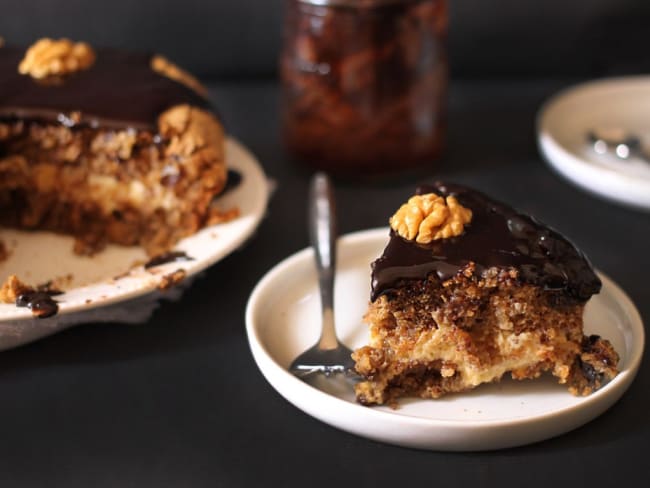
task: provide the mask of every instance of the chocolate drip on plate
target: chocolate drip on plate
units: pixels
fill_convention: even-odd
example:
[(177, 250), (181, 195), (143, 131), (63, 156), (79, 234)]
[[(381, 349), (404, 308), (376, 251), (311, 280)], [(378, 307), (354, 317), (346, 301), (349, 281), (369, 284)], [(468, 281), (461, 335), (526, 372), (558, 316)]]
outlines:
[(237, 188), (241, 183), (243, 179), (243, 176), (241, 172), (232, 169), (228, 169), (227, 174), (227, 178), (225, 187), (219, 195), (220, 197), (224, 194)]
[(462, 205), (471, 209), (473, 213), (472, 221), (460, 236), (435, 241), (425, 245), (406, 240), (391, 230), (389, 242), (382, 255), (372, 265), (372, 301), (398, 286), (400, 281), (416, 279), (422, 280), (433, 274), (442, 281), (451, 278), (470, 262), (475, 263), (477, 271), (481, 273), (492, 267), (518, 269), (520, 280), (543, 288), (548, 291), (563, 293), (579, 301), (585, 301), (600, 290), (601, 283), (585, 256), (570, 242), (560, 234), (528, 216), (521, 213), (478, 192), (462, 186), (437, 183), (432, 186), (423, 186), (418, 189), (417, 194), (435, 193), (443, 196), (454, 195)]
[(159, 255), (154, 257), (147, 262), (144, 266), (145, 269), (150, 269), (150, 268), (174, 262), (191, 261), (195, 259), (193, 258), (182, 251), (171, 251)]
[(58, 311), (58, 303), (52, 298), (50, 293), (43, 291), (38, 291), (32, 290), (21, 293), (16, 299), (16, 307), (26, 307), (30, 309), (33, 315), (39, 318), (46, 318), (55, 315)]

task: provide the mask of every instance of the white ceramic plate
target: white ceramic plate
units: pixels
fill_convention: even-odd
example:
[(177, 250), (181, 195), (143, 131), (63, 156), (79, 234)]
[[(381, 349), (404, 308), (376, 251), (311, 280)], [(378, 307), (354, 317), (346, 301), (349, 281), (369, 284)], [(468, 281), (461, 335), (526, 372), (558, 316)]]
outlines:
[[(252, 353), (263, 375), (278, 392), (301, 410), (333, 426), (367, 438), (410, 447), (440, 450), (482, 450), (503, 448), (530, 443), (555, 436), (575, 428), (596, 417), (612, 405), (631, 384), (640, 362), (644, 343), (644, 332), (640, 316), (630, 299), (610, 279), (601, 275), (604, 289), (588, 303), (585, 319), (587, 333), (599, 334), (610, 340), (621, 356), (620, 374), (602, 389), (587, 397), (575, 397), (551, 378), (517, 382), (505, 379), (500, 384), (483, 385), (471, 392), (430, 400), (410, 399), (401, 401), (397, 411), (386, 407), (363, 407), (355, 402), (351, 386), (343, 380), (332, 381), (325, 379), (314, 387), (292, 376), (287, 369), (292, 360), (301, 352), (315, 343), (319, 334), (320, 307), (312, 250), (306, 249), (288, 258), (269, 271), (252, 292), (246, 311), (247, 332)], [(335, 295), (337, 328), (342, 341), (352, 349), (367, 343), (366, 326), (360, 323), (369, 299), (370, 262), (380, 255), (387, 240), (388, 229), (376, 229), (351, 234), (340, 239), (338, 244), (339, 258)]]
[(632, 207), (650, 210), (650, 164), (637, 160), (623, 161), (611, 156), (597, 155), (587, 143), (587, 135), (590, 130), (597, 129), (619, 128), (640, 138), (644, 148), (650, 149), (650, 76), (637, 76), (602, 80), (586, 83), (564, 90), (545, 103), (538, 114), (538, 144), (543, 155), (550, 165), (563, 176), (578, 186), (595, 194)]
[(101, 320), (121, 321), (134, 316), (133, 309), (125, 314), (124, 307), (104, 309), (88, 314), (92, 309), (118, 303), (156, 291), (163, 276), (180, 268), (190, 277), (226, 256), (241, 245), (254, 232), (265, 212), (269, 193), (269, 186), (262, 169), (253, 155), (238, 142), (229, 138), (226, 142), (226, 155), (228, 167), (239, 172), (242, 177), (241, 183), (221, 197), (219, 204), (224, 210), (236, 206), (240, 209), (240, 216), (229, 222), (204, 228), (196, 234), (180, 241), (174, 249), (183, 251), (194, 260), (185, 262), (175, 262), (147, 270), (140, 266), (133, 267), (134, 263), (148, 261), (144, 251), (138, 247), (109, 246), (103, 251), (90, 258), (77, 256), (72, 252), (73, 238), (46, 232), (24, 232), (0, 228), (0, 239), (10, 251), (10, 257), (0, 263), (0, 280), (4, 280), (9, 274), (14, 274), (31, 285), (70, 275), (65, 287), (66, 293), (55, 298), (60, 301), (58, 314), (48, 319), (34, 319), (28, 309), (0, 303), (0, 350), (16, 346), (56, 332), (77, 323)]

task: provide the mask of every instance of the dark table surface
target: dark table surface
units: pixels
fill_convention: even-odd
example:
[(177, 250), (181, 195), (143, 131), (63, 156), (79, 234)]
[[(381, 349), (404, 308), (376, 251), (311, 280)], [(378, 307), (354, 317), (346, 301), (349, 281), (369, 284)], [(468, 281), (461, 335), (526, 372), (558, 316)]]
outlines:
[[(633, 385), (618, 403), (598, 419), (564, 436), (526, 447), (486, 453), (447, 453), (418, 451), (376, 443), (340, 431), (314, 420), (285, 401), (266, 383), (251, 357), (245, 335), (244, 308), (252, 287), (273, 264), (307, 245), (305, 203), (309, 173), (289, 164), (279, 139), (278, 86), (272, 81), (215, 84), (212, 91), (231, 132), (256, 154), (277, 187), (259, 230), (248, 244), (208, 270), (177, 303), (163, 303), (147, 323), (135, 326), (115, 324), (88, 324), (0, 355), (0, 486), (129, 487), (229, 486), (385, 486), (400, 485), (517, 486), (611, 486), (622, 481), (645, 478), (647, 447), (650, 437), (650, 377), (645, 360)], [(646, 276), (650, 266), (650, 215), (615, 206), (575, 189), (550, 171), (541, 159), (535, 144), (534, 116), (542, 100), (569, 83), (565, 80), (514, 82), (454, 82), (452, 86), (447, 155), (422, 174), (375, 183), (337, 183), (341, 233), (381, 226), (418, 182), (439, 178), (467, 183), (531, 213), (568, 235), (588, 254), (594, 263), (627, 291), (647, 321), (650, 316), (650, 291)]]

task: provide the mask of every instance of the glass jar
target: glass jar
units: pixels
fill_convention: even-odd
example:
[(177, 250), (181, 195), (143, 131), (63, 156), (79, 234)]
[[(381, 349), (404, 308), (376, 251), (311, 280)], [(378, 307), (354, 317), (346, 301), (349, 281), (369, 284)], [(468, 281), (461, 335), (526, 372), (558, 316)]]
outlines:
[(283, 88), (283, 121), (285, 141), (290, 152), (302, 162), (313, 167), (343, 174), (375, 174), (432, 162), (440, 153), (444, 137), (448, 67), (446, 50), (447, 0), (287, 0), (283, 48), (280, 65)]

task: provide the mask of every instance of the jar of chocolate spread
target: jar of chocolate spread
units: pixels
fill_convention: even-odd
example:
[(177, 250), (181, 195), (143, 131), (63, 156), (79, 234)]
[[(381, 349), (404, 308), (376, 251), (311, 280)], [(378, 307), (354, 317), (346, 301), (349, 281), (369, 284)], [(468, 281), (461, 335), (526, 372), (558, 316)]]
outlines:
[(283, 49), (280, 66), (283, 88), (283, 120), (285, 141), (291, 154), (307, 165), (335, 173), (351, 175), (369, 175), (432, 163), (441, 151), (445, 129), (445, 107), (448, 73), (446, 48), (447, 16), (447, 0), (287, 0)]

